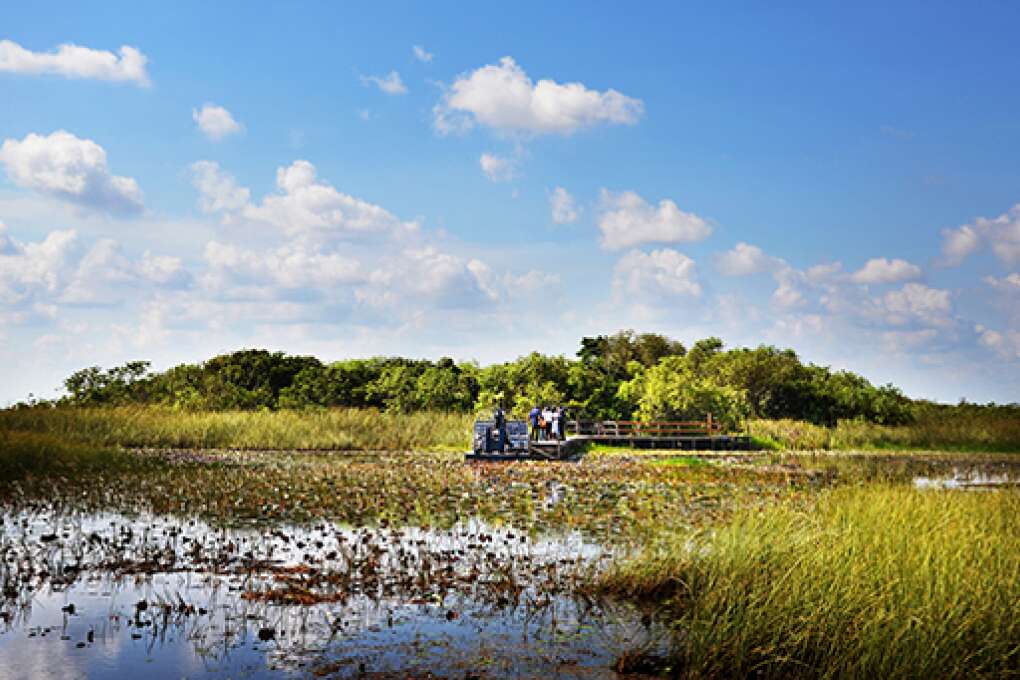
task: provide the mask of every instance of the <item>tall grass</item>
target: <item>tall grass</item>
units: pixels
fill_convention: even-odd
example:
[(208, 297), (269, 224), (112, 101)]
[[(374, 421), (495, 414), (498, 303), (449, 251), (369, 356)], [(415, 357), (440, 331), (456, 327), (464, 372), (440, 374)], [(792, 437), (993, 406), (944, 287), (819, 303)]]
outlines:
[(678, 623), (678, 666), (686, 677), (959, 677), (1020, 675), (1020, 494), (1009, 491), (985, 493), (921, 492), (902, 486), (845, 487), (826, 494), (814, 505), (790, 501), (764, 510), (745, 510), (714, 530), (660, 537), (639, 555), (610, 571), (601, 585), (609, 591), (639, 597), (667, 598)]
[(436, 413), (394, 414), (365, 409), (193, 412), (157, 407), (74, 408), (42, 408), (0, 411), (0, 430), (41, 433), (64, 439), (108, 446), (193, 448), (375, 450), (424, 450), (468, 448), (472, 418), (468, 415)]
[(17, 481), (29, 476), (68, 476), (91, 472), (113, 471), (142, 466), (147, 463), (125, 452), (80, 442), (68, 441), (49, 434), (0, 430), (0, 482)]
[(763, 447), (791, 450), (893, 449), (982, 451), (993, 452), (1020, 452), (1020, 417), (999, 413), (986, 414), (967, 412), (952, 413), (947, 411), (923, 414), (913, 424), (898, 426), (886, 426), (860, 421), (840, 421), (836, 427), (828, 428), (801, 421), (789, 420), (753, 420), (748, 423), (748, 431)]

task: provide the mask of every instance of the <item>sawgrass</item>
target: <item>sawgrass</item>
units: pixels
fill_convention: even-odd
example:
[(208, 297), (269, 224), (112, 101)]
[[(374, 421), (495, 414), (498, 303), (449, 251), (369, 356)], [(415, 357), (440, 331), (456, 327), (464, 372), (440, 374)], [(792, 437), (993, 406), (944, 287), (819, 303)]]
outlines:
[(103, 446), (146, 447), (318, 450), (465, 450), (469, 447), (472, 415), (437, 413), (394, 414), (367, 409), (332, 409), (310, 410), (195, 412), (158, 407), (74, 408), (37, 408), (0, 411), (0, 430), (38, 433), (69, 441), (84, 442)]
[(98, 472), (122, 471), (132, 467), (140, 467), (144, 462), (122, 451), (79, 442), (68, 441), (50, 434), (0, 430), (0, 481), (6, 482), (21, 480), (29, 476), (42, 477), (57, 477)]
[(678, 630), (676, 667), (687, 677), (961, 677), (1017, 675), (1020, 669), (1020, 538), (1020, 494), (1008, 490), (985, 493), (921, 492), (902, 485), (873, 484), (835, 489), (812, 502), (799, 497), (768, 507), (740, 511), (715, 529), (661, 535), (635, 557), (617, 565), (601, 581), (602, 589), (620, 595), (666, 601)]
[(1005, 414), (976, 415), (972, 413), (927, 414), (910, 425), (886, 426), (860, 421), (841, 421), (833, 428), (788, 419), (774, 420), (753, 420), (748, 422), (748, 431), (759, 448), (778, 450), (925, 450), (983, 452), (1020, 452), (1020, 418)]

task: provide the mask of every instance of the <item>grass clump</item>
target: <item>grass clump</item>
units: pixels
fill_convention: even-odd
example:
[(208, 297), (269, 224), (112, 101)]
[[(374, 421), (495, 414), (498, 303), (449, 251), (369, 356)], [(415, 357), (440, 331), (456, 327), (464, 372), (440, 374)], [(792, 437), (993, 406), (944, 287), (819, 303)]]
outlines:
[(873, 485), (835, 489), (812, 504), (791, 499), (766, 509), (745, 509), (714, 529), (660, 536), (635, 558), (618, 565), (600, 583), (607, 591), (643, 598), (665, 598), (674, 613), (678, 634), (677, 665), (687, 677), (959, 677), (1016, 675), (1020, 670), (1020, 535), (1020, 495), (1009, 491), (985, 493), (921, 492), (903, 486)]
[(757, 448), (779, 450), (931, 450), (980, 452), (1020, 452), (1020, 419), (1011, 411), (1004, 409), (943, 409), (921, 410), (913, 423), (902, 425), (884, 425), (858, 420), (841, 420), (834, 428), (791, 419), (765, 420), (750, 420), (747, 429)]
[(56, 477), (123, 470), (140, 464), (136, 458), (125, 452), (72, 441), (67, 441), (53, 435), (30, 432), (16, 432), (0, 430), (0, 482), (19, 481), (29, 476), (44, 477)]
[(472, 417), (464, 414), (432, 413), (397, 414), (368, 409), (343, 408), (307, 410), (194, 412), (154, 406), (140, 407), (127, 406), (95, 408), (66, 407), (60, 408), (41, 407), (0, 411), (0, 430), (42, 433), (65, 439), (107, 446), (141, 447), (330, 450), (461, 450), (468, 448)]

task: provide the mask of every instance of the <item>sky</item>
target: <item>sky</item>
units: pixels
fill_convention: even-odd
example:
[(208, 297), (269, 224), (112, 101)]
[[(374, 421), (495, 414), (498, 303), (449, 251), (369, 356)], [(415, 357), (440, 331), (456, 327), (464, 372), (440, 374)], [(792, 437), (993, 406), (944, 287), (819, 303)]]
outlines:
[(517, 3), (468, 7), (461, 3), (108, 3), (9, 3), (0, 8), (0, 404), (61, 394), (61, 381), (75, 369), (145, 358), (156, 370), (242, 348), (261, 347), (333, 360), (382, 355), (502, 362), (534, 350), (573, 356), (581, 337), (627, 329), (664, 333), (687, 342), (718, 335), (729, 346), (791, 346), (807, 361), (859, 372), (877, 384), (894, 383), (911, 396), (943, 401), (1020, 402), (1020, 41), (1020, 5), (1013, 3)]

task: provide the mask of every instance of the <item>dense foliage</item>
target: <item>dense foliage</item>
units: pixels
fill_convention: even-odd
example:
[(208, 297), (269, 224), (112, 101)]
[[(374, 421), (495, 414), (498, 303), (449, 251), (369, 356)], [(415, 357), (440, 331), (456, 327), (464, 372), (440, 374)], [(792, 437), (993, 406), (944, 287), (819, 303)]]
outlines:
[(748, 419), (791, 419), (829, 426), (853, 419), (890, 426), (910, 422), (918, 412), (931, 417), (939, 406), (911, 401), (892, 385), (876, 386), (860, 375), (803, 362), (794, 351), (771, 346), (727, 349), (717, 337), (700, 340), (689, 349), (679, 342), (657, 334), (625, 332), (583, 339), (576, 358), (531, 353), (514, 361), (482, 367), (445, 358), (438, 361), (391, 358), (354, 359), (325, 364), (315, 358), (254, 349), (218, 356), (202, 364), (182, 364), (161, 373), (151, 373), (147, 362), (133, 362), (107, 370), (92, 366), (75, 373), (64, 382), (69, 394), (60, 403), (80, 406), (157, 405), (189, 410), (212, 410), (340, 407), (373, 408), (393, 412), (437, 411), (466, 413), (488, 411), (496, 402), (520, 416), (535, 404), (562, 404), (584, 419), (702, 419), (707, 413), (732, 426)]

